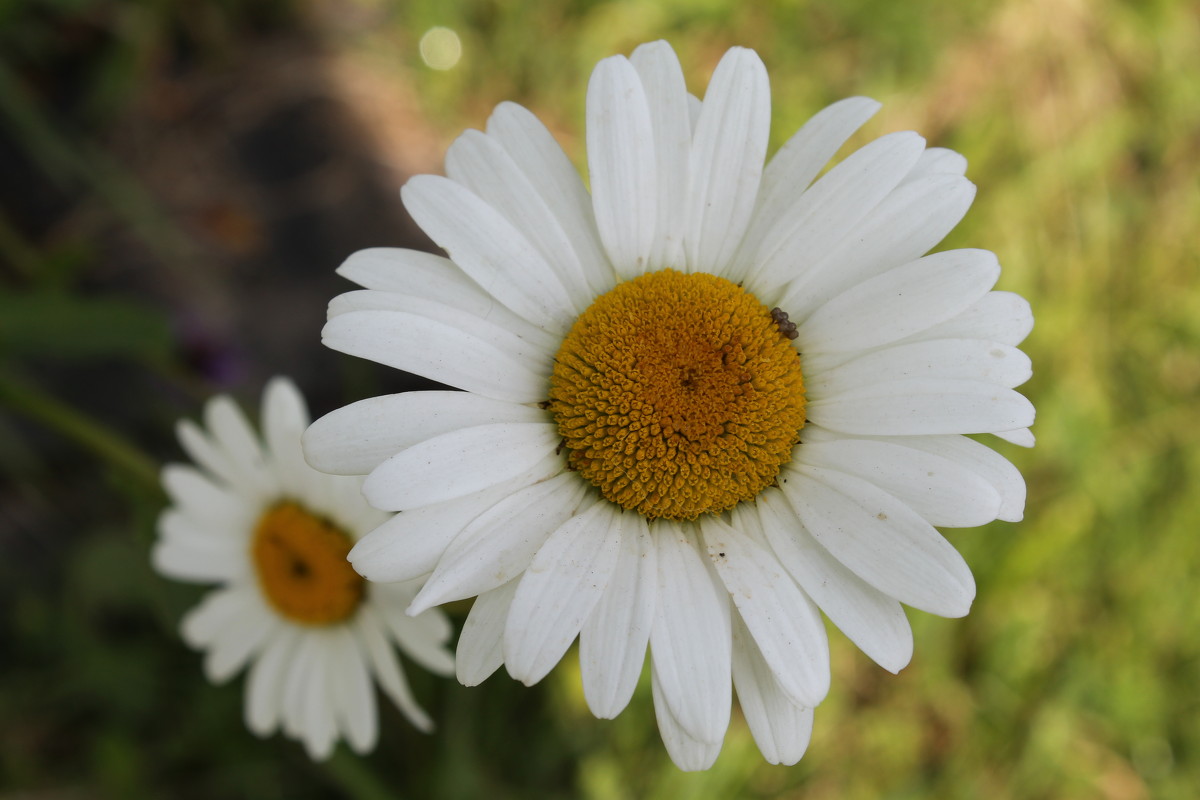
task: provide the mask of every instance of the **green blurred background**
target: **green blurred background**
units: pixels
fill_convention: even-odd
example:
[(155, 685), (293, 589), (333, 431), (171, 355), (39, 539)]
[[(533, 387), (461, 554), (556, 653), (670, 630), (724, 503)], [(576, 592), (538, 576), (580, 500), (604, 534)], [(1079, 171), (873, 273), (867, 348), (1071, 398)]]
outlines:
[[(30, 798), (473, 798), (1195, 798), (1200, 781), (1200, 556), (1200, 291), (1196, 290), (1200, 144), (1200, 9), (1192, 2), (1087, 0), (768, 2), (453, 0), (219, 0), (2, 0), (0, 21), (0, 796)], [(999, 286), (1030, 298), (1038, 325), (1025, 345), (1036, 370), (1025, 390), (1038, 407), (1035, 450), (996, 445), (1022, 469), (1030, 485), (1026, 521), (948, 533), (976, 572), (979, 594), (969, 618), (947, 621), (912, 611), (917, 655), (900, 676), (889, 675), (833, 633), (833, 684), (805, 759), (793, 769), (765, 765), (736, 711), (722, 755), (709, 773), (680, 774), (658, 742), (647, 686), (615, 722), (593, 720), (584, 707), (574, 654), (530, 690), (499, 674), (474, 690), (411, 671), (417, 694), (441, 728), (425, 738), (386, 706), (377, 752), (314, 765), (288, 740), (257, 740), (241, 726), (241, 681), (213, 688), (175, 632), (179, 617), (203, 592), (156, 578), (146, 560), (162, 498), (154, 482), (159, 462), (181, 458), (171, 427), (215, 392), (228, 390), (253, 407), (268, 375), (295, 375), (318, 415), (352, 399), (426, 384), (322, 350), (318, 338), (327, 299), (349, 287), (331, 272), (350, 251), (370, 246), (429, 246), (401, 209), (396, 189), (410, 174), (439, 170), (446, 146), (463, 127), (482, 127), (493, 104), (512, 99), (533, 108), (581, 165), (585, 80), (597, 59), (661, 36), (673, 43), (698, 94), (726, 47), (753, 46), (771, 71), (776, 146), (822, 105), (850, 94), (873, 95), (885, 108), (851, 144), (908, 127), (967, 156), (979, 198), (944, 247), (977, 246), (997, 251), (1005, 270)], [(436, 25), (456, 31), (462, 56), (451, 69), (431, 69), (418, 43)]]

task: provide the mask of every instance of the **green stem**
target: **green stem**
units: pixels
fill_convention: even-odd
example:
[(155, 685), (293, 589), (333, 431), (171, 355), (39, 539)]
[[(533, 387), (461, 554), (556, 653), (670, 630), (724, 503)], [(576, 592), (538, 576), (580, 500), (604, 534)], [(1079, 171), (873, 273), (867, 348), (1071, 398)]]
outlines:
[(155, 461), (115, 432), (94, 421), (31, 383), (4, 372), (0, 372), (0, 403), (75, 442), (154, 490), (159, 491), (159, 469)]
[(324, 764), (327, 773), (336, 781), (349, 797), (359, 800), (401, 800), (401, 796), (395, 791), (386, 787), (370, 769), (363, 759), (349, 754), (343, 749), (338, 749)]
[(21, 278), (30, 279), (35, 276), (38, 264), (38, 252), (24, 238), (21, 234), (10, 222), (6, 214), (0, 211), (0, 252)]

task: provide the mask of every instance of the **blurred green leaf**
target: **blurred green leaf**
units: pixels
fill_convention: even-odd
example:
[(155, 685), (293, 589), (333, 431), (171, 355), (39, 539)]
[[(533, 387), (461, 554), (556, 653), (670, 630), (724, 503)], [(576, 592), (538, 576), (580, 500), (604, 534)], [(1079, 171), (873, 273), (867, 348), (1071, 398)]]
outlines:
[(165, 360), (169, 353), (172, 341), (169, 322), (161, 311), (127, 300), (107, 298), (85, 298), (47, 293), (15, 293), (0, 297), (0, 351), (18, 358), (83, 359), (101, 356), (124, 357), (148, 361)]

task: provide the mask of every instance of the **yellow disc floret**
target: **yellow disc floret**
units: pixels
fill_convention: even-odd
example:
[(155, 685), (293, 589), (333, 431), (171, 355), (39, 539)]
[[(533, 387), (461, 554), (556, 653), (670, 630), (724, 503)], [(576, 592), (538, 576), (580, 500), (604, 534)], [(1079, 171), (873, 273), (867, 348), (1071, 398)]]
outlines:
[(364, 582), (345, 558), (353, 544), (347, 534), (324, 519), (291, 502), (285, 502), (270, 508), (260, 519), (253, 534), (252, 555), (260, 585), (270, 604), (282, 615), (295, 622), (311, 625), (326, 625), (341, 621), (352, 615), (364, 596)]
[(781, 465), (787, 462), (804, 424), (804, 391), (799, 353), (781, 330), (780, 316), (736, 284), (712, 275), (660, 270), (619, 285), (599, 298), (578, 318), (558, 352), (551, 381), (550, 408), (568, 452), (569, 465), (595, 485), (606, 499), (649, 518), (693, 519), (704, 513), (719, 513), (751, 499), (775, 481)]

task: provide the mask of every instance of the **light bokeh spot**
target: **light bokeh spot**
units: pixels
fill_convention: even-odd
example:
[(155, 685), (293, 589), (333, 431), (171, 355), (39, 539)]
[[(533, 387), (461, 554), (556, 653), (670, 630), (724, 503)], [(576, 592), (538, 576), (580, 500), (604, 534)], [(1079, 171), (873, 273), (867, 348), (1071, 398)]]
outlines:
[(460, 38), (454, 30), (445, 27), (437, 26), (429, 29), (422, 36), (419, 43), (419, 51), (423, 61), (432, 69), (441, 70), (448, 70), (457, 65), (462, 55), (462, 47)]

